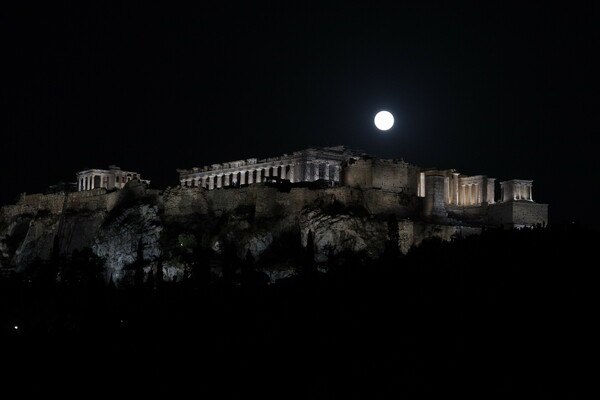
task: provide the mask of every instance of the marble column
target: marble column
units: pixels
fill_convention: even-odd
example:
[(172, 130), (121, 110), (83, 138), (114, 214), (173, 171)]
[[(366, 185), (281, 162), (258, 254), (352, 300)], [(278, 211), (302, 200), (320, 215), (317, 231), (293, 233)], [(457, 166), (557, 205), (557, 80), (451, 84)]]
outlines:
[(324, 178), (323, 176), (323, 178), (328, 181), (330, 179), (329, 175), (330, 165), (327, 161), (325, 164)]
[(256, 183), (261, 183), (262, 181), (261, 176), (263, 169), (264, 168), (258, 168), (256, 171)]
[(340, 170), (341, 168), (339, 164), (335, 164), (337, 165), (334, 165), (334, 181), (336, 182), (340, 182)]
[(247, 183), (249, 184), (253, 184), (254, 182), (254, 177), (253, 175), (255, 170), (249, 170), (248, 172)]
[(215, 184), (215, 175), (210, 175), (208, 178), (208, 188), (209, 190), (213, 190), (215, 187), (214, 182)]
[(320, 166), (321, 164), (317, 162), (315, 162), (314, 165), (314, 181), (320, 179)]
[(452, 187), (453, 193), (452, 200), (453, 204), (458, 205), (459, 203), (459, 173), (452, 173)]
[(293, 163), (291, 165), (290, 163), (290, 168), (288, 178), (292, 184), (293, 182), (294, 184), (295, 175), (295, 171), (296, 165), (297, 164)]
[(529, 185), (529, 200), (532, 201), (533, 201), (532, 190), (532, 185)]
[(232, 174), (228, 173), (224, 175), (224, 180), (223, 185), (226, 186), (230, 186), (230, 175)]
[(240, 176), (240, 185), (245, 185), (246, 183), (246, 175), (247, 171), (241, 171)]
[(496, 203), (495, 202), (495, 179), (493, 178), (488, 178), (487, 181), (487, 192), (486, 201), (490, 204)]
[(304, 179), (306, 182), (310, 182), (311, 180), (311, 166), (313, 165), (312, 162), (307, 162), (304, 164), (305, 172), (305, 179)]

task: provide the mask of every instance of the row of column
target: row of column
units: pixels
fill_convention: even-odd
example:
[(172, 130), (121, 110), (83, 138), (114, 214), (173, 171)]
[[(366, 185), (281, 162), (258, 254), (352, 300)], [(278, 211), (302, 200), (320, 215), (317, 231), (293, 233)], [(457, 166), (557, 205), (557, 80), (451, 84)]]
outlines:
[[(452, 178), (448, 177), (444, 177), (443, 189), (444, 201), (449, 204), (462, 205), (474, 205), (479, 204), (484, 200), (481, 186), (479, 182), (467, 183), (459, 183), (459, 173), (453, 173)], [(425, 174), (422, 173), (419, 181), (418, 190), (418, 195), (424, 198), (426, 194), (425, 185)]]
[[(315, 181), (320, 179), (329, 180), (336, 182), (340, 182), (340, 165), (336, 163), (325, 162), (321, 161), (309, 161), (305, 163), (304, 180), (305, 182)], [(323, 169), (323, 173), (321, 173), (321, 169)]]
[(532, 185), (516, 185), (516, 189), (514, 195), (514, 199), (517, 200), (524, 200), (533, 201), (532, 192)]
[(447, 194), (447, 201), (452, 204), (459, 205), (477, 205), (486, 202), (490, 204), (495, 203), (495, 178), (482, 177), (483, 179), (474, 182), (464, 183), (460, 183), (459, 173), (453, 173), (451, 180), (447, 186), (449, 191)]
[[(181, 181), (182, 186), (199, 187), (203, 187), (211, 190), (217, 188), (257, 183), (261, 183), (265, 179), (271, 177), (277, 177), (281, 179), (287, 179), (291, 182), (312, 181), (320, 179), (340, 181), (340, 164), (333, 164), (333, 171), (330, 171), (331, 167), (330, 163), (309, 162), (304, 165), (304, 176), (299, 176), (301, 172), (297, 169), (301, 165), (297, 163), (258, 168), (247, 170), (228, 173), (216, 173), (197, 178), (189, 179)], [(322, 165), (325, 170), (321, 173)]]
[[(528, 184), (515, 184), (512, 188), (512, 200), (522, 200), (533, 201), (532, 190), (532, 185)], [(505, 189), (503, 185), (502, 192), (501, 196), (504, 201), (508, 201), (511, 199), (506, 197)]]
[[(114, 177), (113, 175), (103, 174), (91, 174), (91, 175), (80, 177), (78, 183), (78, 191), (91, 190), (97, 188), (103, 188), (110, 189), (115, 186), (121, 188), (126, 183), (132, 180), (138, 178), (137, 176), (133, 177), (129, 175), (122, 175)], [(100, 184), (96, 185), (95, 181), (95, 177), (100, 177)], [(114, 185), (111, 185), (110, 180), (112, 178), (116, 179)]]
[(270, 167), (258, 168), (247, 170), (228, 173), (217, 173), (193, 179), (183, 180), (181, 185), (195, 187), (200, 186), (210, 190), (223, 187), (258, 183), (269, 177), (278, 177), (282, 179), (288, 179), (293, 182), (294, 180), (294, 164), (289, 165), (283, 165)]
[(460, 201), (459, 205), (474, 205), (482, 203), (482, 194), (481, 185), (478, 183), (470, 183), (468, 184), (462, 184), (461, 187), (460, 197), (459, 201)]
[[(103, 174), (97, 175), (92, 174), (84, 177), (80, 178), (78, 184), (78, 191), (91, 190), (97, 188), (104, 187), (108, 187), (108, 176)], [(100, 185), (95, 185), (95, 177), (100, 177)]]

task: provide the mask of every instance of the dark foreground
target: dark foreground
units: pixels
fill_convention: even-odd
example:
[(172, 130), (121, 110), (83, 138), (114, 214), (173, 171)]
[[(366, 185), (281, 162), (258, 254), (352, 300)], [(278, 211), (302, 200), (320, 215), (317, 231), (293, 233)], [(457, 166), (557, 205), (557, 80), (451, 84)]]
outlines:
[(593, 379), (588, 366), (596, 314), (591, 297), (596, 284), (591, 278), (597, 259), (598, 234), (572, 226), (520, 231), (494, 231), (452, 243), (429, 242), (404, 257), (392, 252), (377, 262), (365, 262), (359, 257), (332, 261), (327, 274), (321, 273), (306, 259), (303, 274), (269, 285), (247, 265), (240, 277), (209, 284), (198, 278), (175, 284), (153, 282), (120, 289), (90, 281), (60, 285), (40, 278), (30, 281), (18, 276), (0, 280), (2, 368), (0, 398), (17, 398), (30, 395), (79, 397), (141, 398), (146, 396), (176, 398), (380, 399), (401, 398), (458, 398), (509, 399), (582, 398), (586, 383)]

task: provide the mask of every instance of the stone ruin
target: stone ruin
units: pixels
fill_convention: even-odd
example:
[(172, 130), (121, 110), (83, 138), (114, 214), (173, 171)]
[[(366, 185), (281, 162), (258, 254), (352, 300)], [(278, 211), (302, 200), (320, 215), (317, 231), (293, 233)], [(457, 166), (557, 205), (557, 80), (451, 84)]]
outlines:
[(261, 159), (252, 158), (187, 169), (177, 169), (181, 186), (211, 190), (251, 185), (273, 180), (286, 180), (293, 184), (323, 181), (326, 187), (337, 187), (342, 186), (367, 190), (372, 189), (422, 198), (422, 209), (420, 217), (433, 222), (450, 224), (467, 223), (479, 225), (499, 225), (507, 227), (521, 227), (547, 224), (548, 205), (534, 202), (532, 192), (533, 180), (516, 179), (500, 182), (501, 196), (496, 198), (496, 179), (483, 175), (464, 175), (453, 169), (442, 170), (421, 168), (396, 159), (388, 160), (376, 158), (341, 146), (334, 147), (311, 148), (276, 157)]

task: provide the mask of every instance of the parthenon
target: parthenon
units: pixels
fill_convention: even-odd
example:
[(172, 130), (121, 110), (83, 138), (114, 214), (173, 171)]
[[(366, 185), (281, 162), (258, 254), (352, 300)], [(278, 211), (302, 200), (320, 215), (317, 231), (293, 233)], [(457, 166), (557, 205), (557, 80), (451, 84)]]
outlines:
[(308, 149), (295, 152), (290, 155), (285, 154), (281, 156), (262, 159), (253, 158), (210, 165), (201, 168), (183, 169), (177, 170), (180, 176), (180, 182), (182, 186), (205, 188), (211, 190), (226, 187), (234, 187), (256, 183), (260, 183), (270, 179), (286, 179), (293, 183), (304, 182), (310, 182), (322, 179), (334, 185), (340, 183), (340, 174), (342, 163), (351, 157), (355, 156), (355, 153), (341, 146), (318, 149)]

